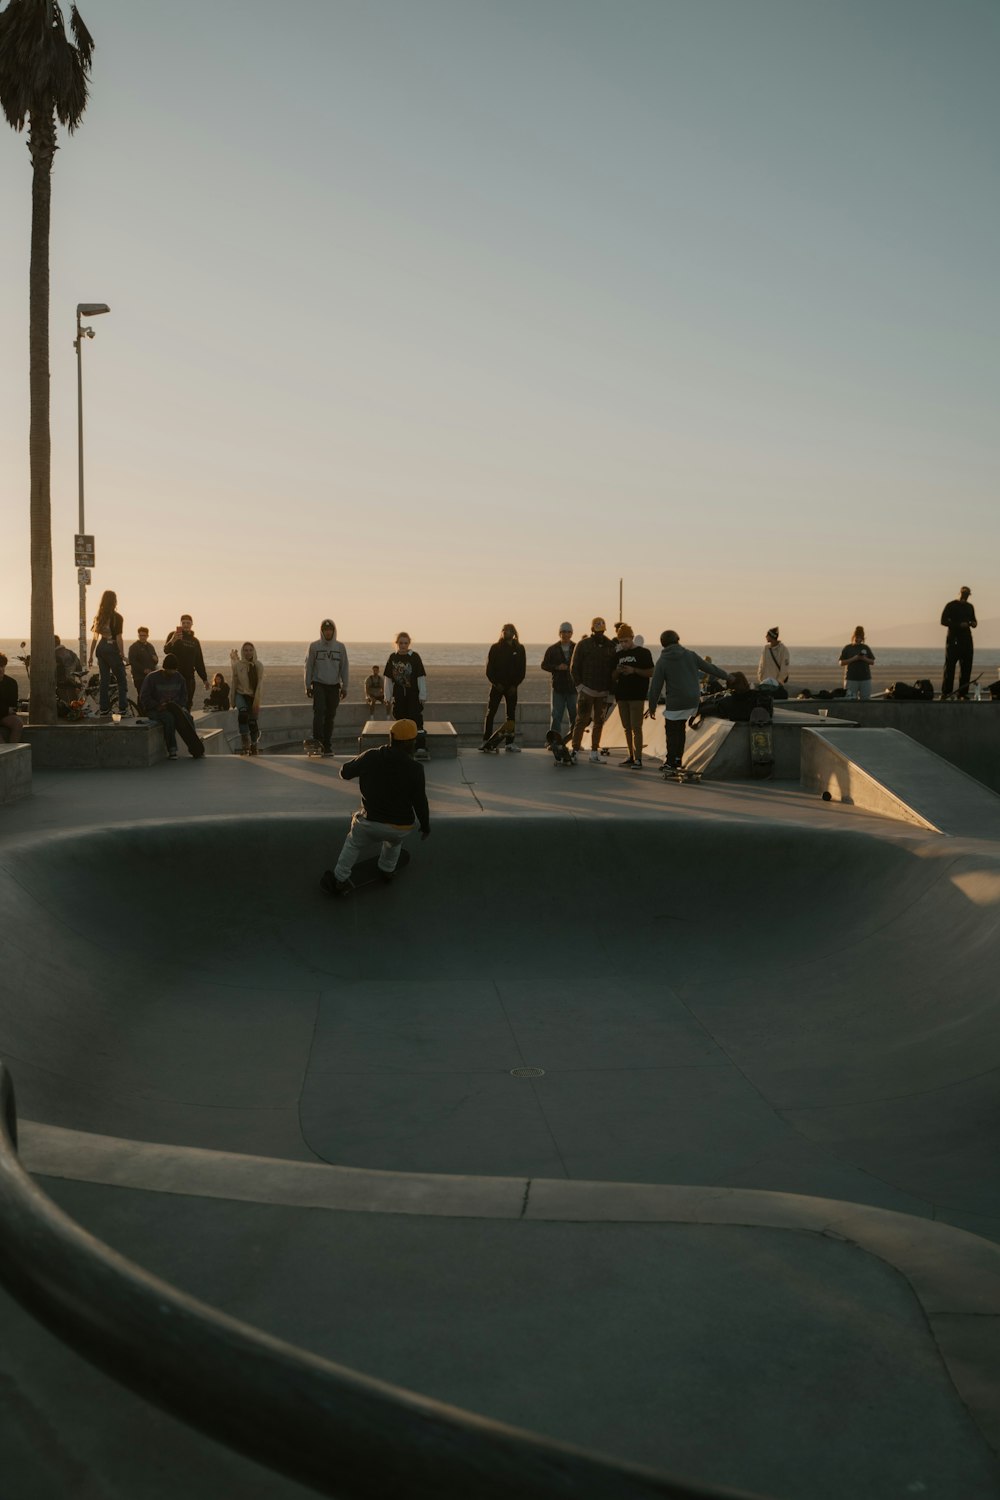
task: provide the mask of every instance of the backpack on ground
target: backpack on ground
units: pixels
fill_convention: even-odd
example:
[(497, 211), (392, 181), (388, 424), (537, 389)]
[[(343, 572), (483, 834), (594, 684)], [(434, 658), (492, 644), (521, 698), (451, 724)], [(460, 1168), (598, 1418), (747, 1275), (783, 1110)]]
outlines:
[(920, 688), (905, 682), (893, 682), (886, 691), (886, 697), (894, 701), (914, 701), (923, 700), (925, 695)]

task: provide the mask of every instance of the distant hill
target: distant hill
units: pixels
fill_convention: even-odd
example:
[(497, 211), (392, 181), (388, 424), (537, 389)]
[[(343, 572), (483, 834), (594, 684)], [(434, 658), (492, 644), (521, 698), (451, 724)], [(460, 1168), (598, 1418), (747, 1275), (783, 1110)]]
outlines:
[[(931, 622), (873, 628), (867, 630), (867, 636), (873, 643), (877, 641), (884, 646), (912, 647), (916, 648), (928, 646), (943, 648), (944, 632), (938, 620)], [(990, 619), (981, 619), (974, 634), (975, 649), (1000, 650), (1000, 616)]]

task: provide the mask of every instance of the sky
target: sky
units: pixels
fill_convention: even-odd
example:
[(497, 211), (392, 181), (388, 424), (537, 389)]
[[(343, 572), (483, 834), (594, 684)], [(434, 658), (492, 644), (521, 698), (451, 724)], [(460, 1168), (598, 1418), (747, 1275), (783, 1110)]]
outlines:
[[(1000, 616), (1000, 90), (1000, 7), (992, 0), (423, 0), (129, 0), (79, 0), (96, 45), (88, 114), (55, 158), (51, 249), (53, 510), (57, 632), (76, 637), (77, 462), (75, 304), (108, 302), (84, 348), (87, 530), (96, 534), (95, 590), (115, 588), (128, 635), (141, 618), (158, 636), (189, 610), (203, 638), (309, 639), (329, 613), (345, 639), (488, 640), (510, 619), (526, 640), (552, 639), (561, 619), (616, 618), (620, 577), (628, 620), (647, 636), (675, 627), (689, 641), (755, 641), (773, 623), (796, 644), (838, 642), (860, 621), (926, 642), (943, 604), (968, 582), (980, 617)], [(27, 309), (31, 171), (24, 141), (0, 122), (0, 275), (7, 294), (0, 358), (0, 482), (6, 562), (0, 636), (25, 634), (29, 614)]]

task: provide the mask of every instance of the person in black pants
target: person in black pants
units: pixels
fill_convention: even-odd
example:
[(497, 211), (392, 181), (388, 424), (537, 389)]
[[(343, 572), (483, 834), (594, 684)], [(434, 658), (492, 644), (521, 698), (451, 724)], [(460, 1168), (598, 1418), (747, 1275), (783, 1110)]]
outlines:
[[(526, 656), (524, 647), (520, 643), (515, 625), (508, 623), (503, 626), (499, 640), (490, 647), (486, 671), (491, 686), (483, 730), (483, 744), (489, 739), (493, 731), (494, 720), (501, 701), (505, 702), (506, 720), (514, 721), (517, 707), (518, 689), (526, 674)], [(520, 749), (514, 742), (514, 734), (507, 734), (504, 748), (511, 753)]]
[(974, 608), (969, 601), (971, 590), (967, 585), (960, 589), (959, 598), (946, 604), (941, 617), (941, 623), (946, 629), (946, 653), (942, 689), (942, 697), (950, 696), (953, 691), (956, 664), (960, 669), (958, 696), (961, 700), (968, 698), (974, 651), (971, 632), (977, 625)]

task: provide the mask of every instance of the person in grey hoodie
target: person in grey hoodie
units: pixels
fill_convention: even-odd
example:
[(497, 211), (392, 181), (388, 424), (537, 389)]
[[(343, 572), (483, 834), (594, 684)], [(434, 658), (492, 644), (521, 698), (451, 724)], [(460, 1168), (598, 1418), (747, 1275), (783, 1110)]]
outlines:
[(700, 674), (729, 683), (729, 673), (680, 645), (678, 632), (666, 629), (659, 637), (662, 649), (650, 682), (647, 703), (648, 717), (654, 718), (661, 691), (665, 691), (666, 767), (676, 770), (681, 767), (686, 739), (686, 721), (696, 712), (700, 699)]
[(312, 740), (320, 743), (324, 755), (331, 755), (333, 728), (338, 705), (347, 695), (349, 672), (347, 649), (336, 638), (336, 626), (330, 618), (321, 623), (321, 637), (309, 646), (305, 664), (305, 693), (313, 702)]

